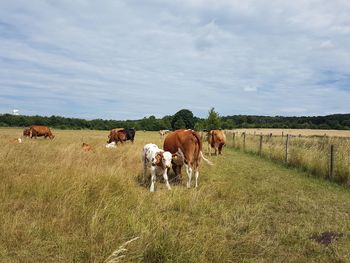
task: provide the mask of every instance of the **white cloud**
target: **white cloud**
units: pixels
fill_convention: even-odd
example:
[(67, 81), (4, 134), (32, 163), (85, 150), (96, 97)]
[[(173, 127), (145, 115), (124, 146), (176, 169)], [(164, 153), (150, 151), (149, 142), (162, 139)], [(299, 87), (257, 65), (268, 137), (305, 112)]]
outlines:
[(257, 87), (253, 86), (246, 86), (245, 88), (244, 86), (244, 91), (247, 92), (256, 92), (257, 91)]
[(160, 116), (173, 113), (182, 108), (191, 108), (197, 116), (205, 116), (212, 105), (223, 115), (234, 114), (322, 114), (348, 111), (350, 76), (350, 2), (343, 0), (328, 2), (324, 0), (302, 1), (258, 1), (210, 0), (146, 1), (129, 0), (97, 2), (65, 1), (44, 2), (40, 1), (5, 1), (0, 11), (0, 112), (7, 112), (14, 108), (19, 108), (22, 114), (56, 114), (75, 117), (124, 119), (131, 118), (142, 118), (146, 112)]

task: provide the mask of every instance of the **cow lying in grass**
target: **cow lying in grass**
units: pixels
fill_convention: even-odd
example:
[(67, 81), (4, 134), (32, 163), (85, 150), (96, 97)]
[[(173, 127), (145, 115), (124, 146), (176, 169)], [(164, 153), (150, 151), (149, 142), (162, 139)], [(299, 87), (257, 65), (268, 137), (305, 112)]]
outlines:
[(11, 144), (15, 144), (22, 143), (22, 139), (20, 138), (16, 139), (12, 139), (8, 142)]
[(92, 146), (86, 143), (83, 143), (82, 146), (83, 151), (87, 152), (88, 151), (92, 151), (93, 150)]
[(150, 143), (145, 145), (143, 149), (142, 155), (143, 169), (143, 179), (145, 182), (146, 173), (148, 167), (151, 172), (151, 181), (150, 192), (154, 192), (154, 188), (157, 175), (163, 175), (167, 188), (171, 191), (170, 183), (169, 185), (167, 172), (171, 166), (172, 156), (171, 152), (164, 151), (158, 148), (158, 146)]

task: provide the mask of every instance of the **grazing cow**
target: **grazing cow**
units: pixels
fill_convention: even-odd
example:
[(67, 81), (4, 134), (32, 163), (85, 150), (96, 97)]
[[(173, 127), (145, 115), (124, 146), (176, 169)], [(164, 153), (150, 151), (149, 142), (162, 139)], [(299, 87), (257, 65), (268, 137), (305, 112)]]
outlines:
[(167, 172), (170, 168), (172, 160), (172, 155), (170, 152), (159, 149), (157, 145), (151, 143), (145, 145), (143, 149), (142, 155), (143, 169), (143, 180), (145, 181), (146, 172), (148, 166), (151, 172), (151, 181), (150, 192), (154, 192), (154, 188), (156, 179), (156, 175), (163, 175), (167, 188), (171, 191), (170, 183), (169, 185), (168, 179)]
[(48, 136), (51, 140), (52, 139), (55, 137), (52, 133), (48, 126), (40, 125), (34, 125), (30, 127), (30, 138), (36, 137), (35, 138), (43, 136), (45, 137), (45, 140)]
[(170, 132), (170, 130), (160, 130), (159, 133), (161, 138), (165, 136), (164, 135)]
[(199, 134), (192, 130), (188, 130), (180, 129), (182, 130), (177, 130), (170, 133), (165, 138), (163, 147), (165, 151), (171, 152), (173, 156), (173, 169), (176, 175), (177, 176), (181, 175), (181, 169), (182, 165), (185, 165), (188, 178), (187, 187), (190, 188), (191, 186), (192, 173), (195, 172), (195, 187), (198, 187), (199, 167), (202, 158), (207, 164), (212, 165), (212, 163), (203, 156), (202, 149), (202, 143)]
[(207, 135), (208, 147), (208, 153), (211, 154), (211, 148), (214, 148), (215, 150), (215, 155), (221, 154), (223, 146), (226, 144), (226, 137), (223, 130), (210, 130)]
[(112, 129), (108, 137), (110, 139), (106, 142), (109, 143), (114, 142), (119, 143), (117, 142), (123, 143), (128, 140), (134, 141), (135, 133), (135, 129), (127, 129), (119, 128), (117, 129)]
[(93, 150), (92, 146), (86, 143), (83, 143), (82, 146), (83, 151), (87, 152), (88, 151), (92, 151)]
[(24, 137), (29, 137), (30, 135), (30, 128), (26, 128), (28, 129), (24, 129), (23, 134)]

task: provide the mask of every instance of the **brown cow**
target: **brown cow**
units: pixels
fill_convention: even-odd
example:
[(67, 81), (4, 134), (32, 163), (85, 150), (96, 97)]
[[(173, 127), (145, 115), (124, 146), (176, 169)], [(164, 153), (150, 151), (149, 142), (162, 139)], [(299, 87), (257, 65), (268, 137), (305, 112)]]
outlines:
[(88, 151), (92, 151), (93, 150), (92, 146), (86, 143), (83, 143), (82, 146), (83, 151), (87, 152)]
[(165, 138), (163, 146), (164, 151), (168, 151), (172, 153), (173, 157), (172, 166), (173, 164), (173, 169), (176, 175), (177, 176), (181, 175), (181, 169), (182, 165), (185, 165), (188, 178), (187, 187), (190, 188), (191, 184), (192, 174), (194, 171), (195, 175), (195, 187), (199, 186), (198, 185), (199, 170), (199, 165), (202, 158), (207, 164), (213, 164), (203, 156), (202, 151), (202, 143), (199, 134), (191, 130), (186, 130), (182, 129), (169, 133)]
[(30, 135), (30, 128), (26, 128), (25, 130), (24, 128), (23, 135), (25, 137), (29, 137)]
[(226, 143), (226, 137), (223, 131), (221, 130), (210, 130), (207, 135), (208, 147), (208, 153), (211, 154), (211, 148), (214, 148), (215, 150), (215, 155), (222, 154), (222, 149), (223, 147)]
[(125, 142), (127, 138), (123, 128), (118, 128), (116, 129), (112, 129), (110, 132), (109, 137), (108, 135), (109, 141), (108, 139), (107, 143), (115, 142), (116, 143), (120, 142), (121, 143)]
[(45, 137), (45, 140), (48, 136), (51, 140), (52, 139), (55, 137), (52, 133), (48, 126), (40, 125), (34, 125), (30, 127), (30, 138), (36, 137), (35, 138), (43, 136)]

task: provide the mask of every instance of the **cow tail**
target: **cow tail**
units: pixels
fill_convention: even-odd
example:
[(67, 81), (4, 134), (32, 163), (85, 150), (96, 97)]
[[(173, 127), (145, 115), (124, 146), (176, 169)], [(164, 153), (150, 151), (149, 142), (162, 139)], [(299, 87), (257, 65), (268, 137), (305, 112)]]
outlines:
[(192, 132), (193, 134), (196, 138), (198, 142), (199, 146), (199, 154), (201, 159), (203, 159), (203, 161), (209, 165), (213, 165), (213, 163), (204, 157), (203, 153), (202, 152), (202, 142), (200, 138), (196, 132)]
[(200, 153), (200, 155), (202, 159), (203, 159), (206, 164), (207, 162), (207, 164), (212, 166), (213, 164), (210, 160), (206, 159), (203, 154), (201, 150)]
[(192, 131), (192, 133), (196, 138), (199, 145), (199, 150), (201, 153), (202, 149), (202, 142), (200, 138), (200, 137), (196, 132)]

